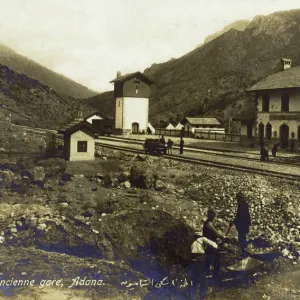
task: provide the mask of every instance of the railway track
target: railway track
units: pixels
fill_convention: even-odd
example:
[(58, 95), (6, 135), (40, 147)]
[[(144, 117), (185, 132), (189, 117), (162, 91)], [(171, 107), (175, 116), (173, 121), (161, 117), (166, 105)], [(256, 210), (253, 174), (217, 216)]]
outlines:
[[(230, 154), (226, 151), (218, 150), (210, 150), (206, 149), (192, 148), (187, 146), (183, 148), (186, 150), (184, 151), (188, 151), (192, 153), (200, 153), (212, 155), (217, 156), (221, 156), (229, 158), (239, 159), (251, 161), (260, 161), (260, 154), (254, 153), (248, 154), (250, 153), (244, 153), (236, 151), (235, 154), (231, 154), (235, 151), (230, 151)], [(102, 140), (113, 141), (124, 143), (128, 144), (143, 145), (143, 141), (133, 140), (124, 138), (120, 138), (112, 137), (113, 138), (105, 137), (101, 137)], [(269, 161), (269, 164), (279, 164), (284, 165), (299, 166), (300, 168), (300, 162), (292, 162), (282, 161), (283, 160), (287, 160), (287, 158), (277, 157), (277, 161)], [(180, 148), (176, 146), (172, 148), (178, 149)], [(279, 159), (282, 159), (281, 162)]]
[[(232, 164), (228, 163), (212, 162), (204, 159), (196, 158), (190, 158), (177, 155), (164, 155), (163, 157), (168, 159), (182, 162), (187, 163), (203, 165), (209, 167), (220, 168), (233, 171), (241, 171), (254, 174), (259, 175), (269, 176), (299, 183), (300, 185), (300, 176), (298, 175), (290, 174), (274, 171), (258, 169), (253, 167), (239, 166)], [(96, 146), (98, 146), (114, 150), (118, 150), (133, 153), (140, 154), (144, 154), (144, 151), (127, 147), (111, 145), (99, 142), (96, 142)]]
[[(240, 166), (229, 163), (219, 162), (214, 162), (207, 160), (199, 158), (193, 158), (185, 157), (178, 155), (164, 155), (164, 157), (173, 160), (182, 162), (202, 165), (210, 167), (220, 168), (235, 171), (241, 171), (254, 174), (274, 177), (289, 180), (287, 181), (300, 182), (300, 175), (289, 174), (277, 171), (273, 171), (260, 169), (254, 167)], [(241, 156), (232, 155), (232, 154), (214, 153), (219, 151), (202, 150), (185, 147), (185, 150), (191, 152), (207, 154), (211, 155), (220, 156), (220, 154), (224, 157), (229, 158), (233, 158), (239, 160), (243, 160), (259, 162), (258, 158), (253, 158)], [(119, 146), (97, 142), (95, 146), (107, 148), (114, 150), (119, 150), (139, 154), (144, 154), (144, 151), (139, 149), (134, 149), (129, 147)], [(132, 140), (128, 139), (111, 137), (102, 137), (100, 139), (115, 142), (120, 142), (128, 144), (143, 145), (143, 141)], [(57, 133), (57, 131), (38, 128), (31, 128), (24, 126), (19, 126), (25, 129), (36, 133), (45, 135), (47, 131), (48, 132)], [(274, 164), (290, 166), (293, 167), (298, 166), (300, 164), (279, 162), (270, 162), (267, 164)]]

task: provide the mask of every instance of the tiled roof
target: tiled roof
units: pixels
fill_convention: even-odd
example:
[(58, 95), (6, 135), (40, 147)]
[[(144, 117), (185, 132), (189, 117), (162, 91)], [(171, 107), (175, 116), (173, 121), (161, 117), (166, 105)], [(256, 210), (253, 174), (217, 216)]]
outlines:
[(192, 125), (220, 125), (221, 123), (215, 118), (198, 118), (186, 117), (185, 120), (189, 122)]
[(258, 82), (246, 91), (250, 91), (269, 90), (274, 89), (295, 88), (299, 88), (300, 86), (300, 66), (295, 66), (297, 67), (292, 67), (283, 71), (278, 72), (268, 76)]
[(133, 72), (135, 73), (131, 73), (129, 74), (123, 75), (114, 79), (115, 80), (110, 81), (110, 83), (119, 82), (123, 82), (128, 80), (134, 77), (141, 77), (145, 79), (149, 84), (153, 84), (154, 82), (153, 80), (144, 74), (140, 72)]
[(75, 120), (59, 129), (58, 128), (58, 133), (63, 134), (70, 134), (78, 130), (79, 130), (84, 127), (88, 128), (90, 130), (95, 133), (98, 133), (97, 129), (94, 127), (89, 123), (81, 119), (77, 119)]

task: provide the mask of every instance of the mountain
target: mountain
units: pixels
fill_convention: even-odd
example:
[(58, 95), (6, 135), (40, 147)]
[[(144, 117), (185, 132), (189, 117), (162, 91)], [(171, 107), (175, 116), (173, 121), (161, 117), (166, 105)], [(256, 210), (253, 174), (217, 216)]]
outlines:
[(203, 43), (197, 45), (195, 48), (196, 49), (200, 47), (218, 37), (232, 29), (234, 29), (240, 31), (244, 31), (245, 29), (251, 22), (250, 20), (239, 20), (225, 26), (222, 30), (215, 33), (207, 36), (204, 41)]
[(43, 84), (37, 80), (30, 78), (23, 74), (20, 74), (10, 69), (6, 66), (0, 65), (0, 115), (5, 117), (11, 114), (11, 119), (13, 123), (27, 125), (35, 127), (56, 129), (70, 121), (76, 117), (78, 110), (82, 110), (83, 113), (87, 113), (93, 110), (80, 100), (58, 93), (53, 89)]
[[(154, 80), (156, 84), (151, 87), (150, 110), (150, 121), (155, 127), (171, 122), (176, 123), (186, 116), (196, 116), (200, 115), (215, 116), (226, 125), (229, 118), (244, 110), (252, 109), (255, 105), (250, 96), (244, 93), (246, 89), (265, 76), (281, 70), (281, 57), (292, 58), (292, 67), (300, 63), (300, 9), (295, 10), (279, 12), (264, 16), (255, 17), (249, 25), (242, 31), (232, 29), (180, 58), (159, 64), (154, 64), (143, 72)], [(94, 105), (109, 108), (113, 100), (113, 94), (105, 93), (94, 97)]]
[(95, 96), (84, 100), (84, 103), (88, 105), (94, 109), (95, 110), (97, 110), (101, 112), (106, 116), (114, 118), (115, 116), (115, 102), (114, 95), (113, 91), (108, 91)]
[(97, 94), (86, 87), (62, 75), (50, 70), (43, 66), (28, 58), (17, 53), (10, 48), (0, 43), (0, 64), (6, 66), (12, 70), (19, 73), (23, 74), (31, 78), (35, 79), (59, 92), (59, 93), (76, 98), (88, 98)]
[[(286, 57), (292, 59), (292, 67), (300, 63), (300, 9), (289, 11), (279, 12), (264, 16), (255, 17), (251, 23), (242, 31), (232, 29), (206, 44), (175, 60), (153, 65), (145, 70), (145, 74), (153, 78), (155, 83), (151, 91), (152, 95), (150, 101), (150, 121), (157, 126), (162, 121), (166, 123), (177, 121), (188, 115), (193, 116), (201, 114), (204, 106), (205, 115), (214, 115), (226, 123), (228, 118), (237, 113), (245, 105), (235, 105), (235, 101), (251, 102), (251, 98), (244, 93), (246, 89), (265, 76), (281, 70), (281, 58)], [(231, 116), (227, 114), (228, 107), (232, 111)]]
[(245, 29), (251, 22), (250, 20), (238, 20), (224, 27), (223, 30), (220, 31), (206, 37), (204, 41), (204, 45), (205, 44), (216, 38), (232, 29), (234, 29), (240, 31), (244, 31)]

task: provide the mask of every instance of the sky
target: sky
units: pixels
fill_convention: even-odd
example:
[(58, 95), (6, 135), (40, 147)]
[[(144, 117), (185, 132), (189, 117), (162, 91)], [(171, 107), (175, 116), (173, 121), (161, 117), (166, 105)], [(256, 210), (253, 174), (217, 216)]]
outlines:
[(124, 74), (129, 72), (142, 71), (153, 64), (167, 61), (171, 58), (177, 58), (193, 50), (197, 45), (202, 43), (207, 35), (213, 34), (232, 22), (242, 19), (252, 20), (256, 15), (265, 15), (278, 11), (300, 8), (299, 0), (194, 0), (0, 0), (0, 42), (12, 48), (17, 52), (100, 93), (112, 89), (112, 85), (108, 82), (116, 77), (116, 72), (120, 71)]

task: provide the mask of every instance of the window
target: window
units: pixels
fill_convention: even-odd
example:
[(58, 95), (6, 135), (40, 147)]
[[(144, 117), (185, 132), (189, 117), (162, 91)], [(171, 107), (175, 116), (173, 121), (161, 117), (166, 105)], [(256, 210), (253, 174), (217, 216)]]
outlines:
[(140, 81), (138, 80), (136, 80), (134, 81), (135, 85), (136, 94), (138, 94), (138, 92)]
[(269, 109), (270, 99), (269, 95), (264, 95), (262, 99), (262, 111), (265, 112), (269, 112)]
[(77, 144), (77, 152), (87, 152), (87, 141), (78, 141)]
[(288, 94), (284, 94), (283, 96), (282, 94), (281, 101), (281, 111), (284, 112), (288, 112), (289, 110), (289, 96)]

